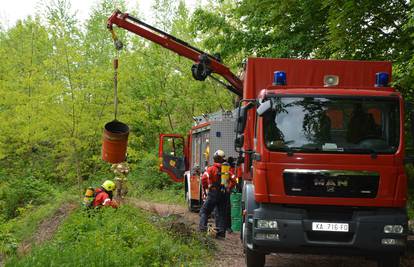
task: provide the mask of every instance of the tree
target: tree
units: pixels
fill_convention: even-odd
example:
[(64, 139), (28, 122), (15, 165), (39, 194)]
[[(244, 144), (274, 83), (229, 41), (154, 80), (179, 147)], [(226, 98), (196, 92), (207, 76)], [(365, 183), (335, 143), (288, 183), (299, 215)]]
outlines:
[(246, 56), (313, 58), (374, 59), (378, 60), (387, 59), (395, 59), (406, 47), (407, 39), (401, 27), (407, 23), (409, 7), (405, 0), (362, 1), (326, 0), (302, 1), (273, 1), (243, 0), (230, 5), (228, 1), (218, 1), (213, 3), (209, 9), (198, 9), (193, 16), (193, 22), (196, 31), (204, 34), (205, 44), (213, 49), (217, 49), (226, 56), (235, 55), (241, 52)]

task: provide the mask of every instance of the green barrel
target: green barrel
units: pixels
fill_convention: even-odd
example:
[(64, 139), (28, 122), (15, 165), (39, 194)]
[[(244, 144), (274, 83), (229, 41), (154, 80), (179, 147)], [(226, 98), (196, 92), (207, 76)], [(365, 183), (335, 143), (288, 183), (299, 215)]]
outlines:
[(240, 193), (233, 193), (230, 195), (231, 209), (231, 219), (232, 227), (231, 227), (233, 231), (240, 231), (241, 229), (242, 219), (241, 202), (242, 194)]

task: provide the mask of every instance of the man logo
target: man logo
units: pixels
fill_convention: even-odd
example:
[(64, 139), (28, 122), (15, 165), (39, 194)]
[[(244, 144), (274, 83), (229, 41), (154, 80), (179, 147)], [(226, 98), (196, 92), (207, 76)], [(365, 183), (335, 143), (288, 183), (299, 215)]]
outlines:
[(336, 184), (333, 180), (329, 179), (326, 183), (327, 192), (335, 192), (335, 188)]
[(325, 186), (325, 179), (316, 179), (318, 178), (314, 179), (314, 185), (317, 186)]
[(338, 179), (337, 182), (337, 186), (340, 187), (348, 187), (348, 179), (344, 178), (340, 179)]
[(326, 187), (326, 191), (329, 192), (335, 192), (336, 188), (344, 187), (348, 187), (349, 185), (348, 179), (347, 178), (331, 179), (323, 179), (325, 178), (319, 179), (316, 178), (313, 180), (315, 188), (316, 187)]

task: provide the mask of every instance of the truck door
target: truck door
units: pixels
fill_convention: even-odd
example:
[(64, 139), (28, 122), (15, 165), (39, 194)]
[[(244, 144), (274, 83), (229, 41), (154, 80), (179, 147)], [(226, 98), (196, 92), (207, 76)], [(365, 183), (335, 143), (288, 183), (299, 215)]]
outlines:
[(185, 167), (184, 140), (183, 136), (174, 134), (160, 134), (159, 147), (160, 171), (166, 172), (174, 181), (178, 182), (182, 182), (184, 178)]

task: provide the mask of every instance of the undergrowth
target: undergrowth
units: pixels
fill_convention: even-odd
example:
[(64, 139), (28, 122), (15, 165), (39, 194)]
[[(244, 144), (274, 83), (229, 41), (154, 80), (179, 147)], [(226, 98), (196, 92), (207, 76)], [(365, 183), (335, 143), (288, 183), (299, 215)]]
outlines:
[(184, 189), (182, 183), (174, 184), (163, 189), (154, 188), (150, 189), (147, 189), (138, 182), (134, 182), (130, 184), (133, 188), (128, 195), (128, 196), (147, 201), (162, 203), (172, 204), (185, 205)]
[(412, 220), (414, 220), (414, 169), (412, 166), (408, 166), (406, 167), (406, 171), (408, 178), (408, 200), (407, 207), (409, 218)]
[(139, 266), (200, 266), (211, 254), (205, 247), (204, 241), (195, 235), (190, 235), (185, 238), (179, 237), (179, 234), (153, 221), (150, 215), (130, 206), (126, 205), (118, 209), (104, 209), (88, 214), (81, 210), (74, 212), (59, 229), (54, 239), (39, 247), (33, 249), (30, 254), (22, 258), (15, 256), (7, 262), (5, 266)]
[(19, 243), (26, 239), (30, 238), (33, 235), (41, 221), (53, 215), (63, 202), (71, 201), (75, 201), (75, 198), (72, 194), (67, 193), (63, 194), (55, 194), (55, 200), (39, 206), (27, 206), (23, 209), (21, 209), (18, 217), (6, 221), (0, 224), (0, 253), (6, 256), (15, 254)]

